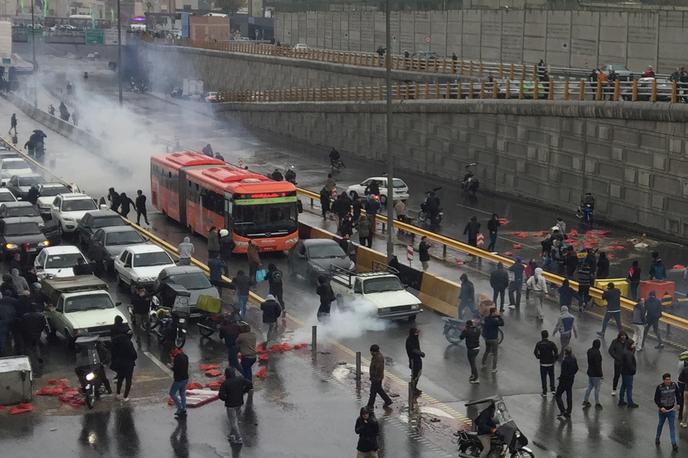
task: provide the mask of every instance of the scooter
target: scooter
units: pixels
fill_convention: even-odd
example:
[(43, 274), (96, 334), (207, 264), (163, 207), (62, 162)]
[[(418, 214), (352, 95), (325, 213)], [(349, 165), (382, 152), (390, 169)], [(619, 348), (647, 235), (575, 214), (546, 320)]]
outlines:
[(469, 168), (476, 166), (476, 163), (471, 163), (465, 166), (466, 172), (462, 180), (461, 185), (463, 192), (474, 197), (479, 189), (480, 184), (479, 180)]

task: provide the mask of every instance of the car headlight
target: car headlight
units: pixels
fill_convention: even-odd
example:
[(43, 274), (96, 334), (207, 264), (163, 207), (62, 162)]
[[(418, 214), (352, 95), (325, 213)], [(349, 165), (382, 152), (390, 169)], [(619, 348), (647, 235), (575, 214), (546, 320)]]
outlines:
[(411, 306), (412, 311), (413, 310), (417, 310), (420, 309), (421, 305), (419, 304), (415, 304)]
[(312, 264), (313, 269), (318, 272), (326, 272), (326, 270), (323, 266), (313, 263), (315, 264)]
[(44, 240), (38, 244), (41, 246), (46, 247), (50, 245), (50, 242), (48, 240)]
[(13, 243), (6, 243), (5, 246), (6, 249), (12, 250), (17, 248), (18, 246), (17, 244)]
[(94, 380), (96, 376), (94, 372), (88, 372), (90, 373), (86, 374), (85, 379), (89, 382)]
[(77, 336), (84, 335), (88, 334), (89, 330), (88, 328), (81, 328), (83, 329), (78, 329), (76, 330), (76, 334)]
[(66, 222), (75, 222), (75, 219), (70, 217), (62, 217), (62, 219)]
[(390, 308), (388, 307), (378, 308), (378, 313), (385, 313), (390, 311)]

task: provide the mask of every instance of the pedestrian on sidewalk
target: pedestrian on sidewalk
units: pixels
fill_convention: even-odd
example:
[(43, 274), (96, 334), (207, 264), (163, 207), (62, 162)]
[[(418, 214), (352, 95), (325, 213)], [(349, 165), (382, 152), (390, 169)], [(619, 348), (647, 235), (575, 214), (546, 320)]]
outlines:
[(503, 264), (500, 261), (497, 265), (495, 270), (490, 274), (490, 284), (493, 290), (493, 301), (497, 306), (497, 299), (500, 298), (499, 310), (502, 314), (504, 310), (505, 293), (509, 283), (509, 279), (508, 272), (504, 268)]
[(220, 245), (220, 249), (221, 257), (223, 261), (223, 266), (225, 276), (229, 276), (229, 268), (232, 255), (235, 245), (231, 235), (230, 231), (226, 229), (222, 229), (219, 231)]
[(359, 240), (360, 246), (366, 246), (371, 249), (372, 245), (371, 227), (370, 220), (364, 215), (360, 215), (358, 221), (357, 225), (357, 229)]
[(133, 371), (135, 366), (135, 362), (137, 358), (137, 353), (132, 343), (129, 335), (123, 334), (118, 334), (111, 339), (111, 363), (110, 368), (117, 373), (116, 392), (116, 399), (120, 399), (121, 390), (123, 382), (126, 382), (122, 401), (127, 402), (129, 399), (129, 395), (132, 384)]
[(588, 379), (588, 386), (585, 392), (583, 404), (582, 403), (584, 409), (590, 407), (589, 397), (592, 390), (594, 389), (595, 403), (595, 408), (599, 410), (603, 408), (599, 401), (599, 395), (601, 384), (601, 380), (603, 376), (602, 367), (602, 356), (600, 351), (601, 343), (599, 339), (595, 339), (592, 344), (592, 346), (587, 352), (587, 357), (588, 367), (587, 371)]
[(633, 339), (636, 343), (636, 351), (641, 352), (643, 347), (645, 331), (645, 327), (647, 323), (646, 314), (646, 308), (645, 301), (641, 296), (634, 307), (632, 314), (632, 323), (634, 331)]
[(602, 337), (604, 337), (608, 322), (613, 318), (616, 321), (617, 329), (620, 333), (622, 331), (621, 318), (621, 306), (620, 301), (621, 295), (621, 291), (615, 287), (614, 283), (610, 282), (607, 286), (607, 290), (603, 294), (601, 298), (607, 302), (607, 309), (604, 316), (601, 331), (597, 333)]
[(473, 283), (468, 278), (467, 274), (463, 273), (460, 277), (461, 283), (458, 308), (458, 319), (463, 320), (464, 309), (468, 308), (472, 314), (473, 319), (479, 317), (475, 302), (475, 291)]
[(623, 353), (628, 337), (625, 331), (620, 331), (617, 337), (611, 343), (608, 350), (609, 355), (613, 358), (614, 364), (614, 368), (612, 396), (615, 396), (621, 372), (622, 359)]
[(254, 240), (249, 240), (247, 250), (247, 257), (249, 269), (249, 277), (253, 285), (257, 282), (256, 273), (261, 266), (262, 265), (258, 247), (253, 241)]
[(469, 383), (476, 384), (480, 384), (478, 371), (476, 363), (476, 359), (479, 353), (480, 347), (480, 330), (475, 325), (474, 320), (468, 320), (465, 327), (460, 336), (461, 340), (466, 340), (467, 357), (471, 370), (471, 375), (469, 379)]
[(393, 402), (384, 389), (382, 385), (384, 377), (385, 362), (384, 357), (376, 343), (370, 346), (371, 360), (369, 371), (371, 385), (370, 388), (370, 393), (367, 408), (370, 412), (374, 411), (374, 405), (378, 393), (384, 402), (383, 408), (389, 407)]
[(238, 309), (240, 320), (245, 320), (250, 286), (252, 282), (250, 278), (246, 275), (244, 271), (240, 269), (232, 280), (230, 287), (236, 291), (236, 308)]
[(272, 340), (277, 329), (277, 320), (281, 313), (281, 306), (272, 294), (268, 294), (265, 301), (261, 303), (262, 321), (266, 329), (265, 345), (268, 346), (271, 340)]
[[(635, 355), (635, 346), (633, 340), (627, 339), (625, 348), (622, 353), (621, 370), (622, 383), (620, 388), (618, 406), (621, 407), (626, 405), (630, 408), (637, 408), (638, 404), (634, 403), (632, 396), (633, 388), (633, 381), (637, 366)], [(624, 402), (624, 394), (626, 399)]]
[(497, 370), (499, 340), (499, 327), (504, 326), (504, 321), (495, 307), (491, 307), (489, 313), (489, 315), (484, 319), (482, 331), (482, 335), (485, 341), (486, 347), (482, 360), (482, 368), (486, 367), (487, 360), (490, 354), (492, 355), (492, 367), (491, 372), (496, 374)]
[(189, 366), (188, 357), (182, 349), (178, 348), (172, 351), (173, 364), (172, 368), (173, 372), (173, 382), (169, 391), (170, 396), (174, 402), (176, 409), (175, 417), (179, 420), (186, 418), (186, 387), (189, 379), (188, 364)]
[(283, 274), (281, 270), (273, 263), (268, 265), (268, 270), (267, 277), (269, 288), (269, 294), (274, 295), (281, 307), (282, 313), (282, 318), (286, 320), (286, 310), (284, 301), (283, 296)]
[(664, 346), (659, 329), (659, 321), (663, 313), (660, 301), (657, 299), (655, 291), (651, 291), (646, 301), (646, 320), (645, 333), (643, 337), (642, 347), (645, 347), (644, 341), (648, 334), (649, 329), (653, 328), (659, 344), (654, 348), (660, 349), (664, 347)]
[(426, 236), (422, 236), (421, 240), (418, 247), (419, 257), (422, 267), (423, 272), (428, 270), (430, 258), (429, 251), (431, 245), (428, 241)]
[(140, 189), (137, 191), (137, 196), (135, 200), (135, 207), (137, 215), (137, 225), (140, 225), (140, 219), (142, 215), (147, 226), (149, 222), (147, 218), (146, 197)]
[(495, 251), (496, 242), (498, 237), (498, 230), (500, 226), (499, 216), (495, 213), (493, 213), (489, 221), (488, 219), (487, 227), (489, 235), (489, 243), (487, 249), (487, 251), (491, 252)]
[(556, 344), (548, 339), (549, 335), (548, 330), (542, 330), (541, 335), (542, 339), (536, 345), (534, 351), (535, 357), (539, 360), (540, 368), (540, 374), (542, 390), (542, 397), (546, 397), (547, 393), (547, 378), (549, 377), (550, 392), (555, 393), (555, 386), (554, 382), (555, 378), (554, 369), (554, 365), (558, 358), (559, 354)]
[[(578, 366), (577, 361), (570, 347), (568, 347), (563, 350), (564, 355), (561, 366), (561, 370), (559, 378), (559, 382), (555, 394), (555, 400), (560, 412), (557, 418), (561, 420), (568, 420), (570, 417), (572, 409), (572, 389), (574, 382), (575, 375), (578, 371)], [(566, 392), (567, 404), (565, 409), (562, 396)]]
[(536, 305), (537, 320), (541, 321), (544, 319), (543, 310), (543, 306), (544, 298), (548, 291), (546, 281), (543, 274), (543, 269), (539, 267), (536, 267), (533, 276), (528, 279), (527, 286), (532, 292)]
[(579, 336), (575, 322), (575, 318), (569, 311), (568, 306), (561, 306), (560, 315), (556, 324), (552, 335), (555, 336), (558, 332), (560, 335), (560, 346), (562, 350), (569, 346), (572, 336), (576, 338)]
[(225, 379), (220, 388), (218, 394), (220, 400), (224, 401), (230, 429), (229, 440), (232, 445), (241, 445), (242, 441), (238, 421), (239, 412), (244, 403), (244, 394), (249, 392), (253, 387), (250, 381), (243, 377), (237, 377), (234, 368), (225, 368)]
[(207, 243), (208, 259), (215, 258), (219, 255), (220, 251), (219, 233), (217, 228), (213, 225), (209, 230), (207, 238)]
[(257, 356), (256, 349), (257, 337), (249, 325), (244, 323), (240, 328), (240, 332), (236, 339), (236, 343), (240, 354), (241, 354), (241, 372), (244, 378), (252, 382), (252, 368), (256, 361)]
[(357, 458), (378, 458), (378, 446), (379, 426), (375, 418), (370, 413), (366, 407), (361, 407), (360, 414), (355, 423), (355, 433), (359, 435), (359, 439), (357, 445)]
[(638, 300), (638, 290), (641, 278), (641, 270), (639, 266), (639, 262), (635, 259), (628, 271), (626, 280), (629, 285), (629, 297), (633, 300)]
[[(579, 311), (585, 310), (590, 300), (589, 290), (593, 279), (592, 276), (591, 263), (587, 262), (588, 258), (586, 259), (579, 268), (577, 278), (579, 286), (578, 289), (578, 299)], [(590, 251), (587, 257), (591, 256)]]
[(509, 304), (509, 309), (519, 308), (521, 299), (525, 268), (519, 256), (516, 255), (514, 264), (507, 269), (513, 273), (513, 280), (509, 284), (508, 290)]
[(409, 359), (409, 367), (411, 371), (411, 380), (410, 382), (414, 393), (416, 397), (421, 395), (422, 391), (417, 388), (417, 385), (422, 372), (422, 360), (425, 356), (425, 353), (421, 351), (419, 340), (420, 331), (417, 328), (413, 327), (409, 329), (409, 334), (406, 340), (405, 344), (407, 355)]
[(477, 247), (477, 237), (480, 231), (481, 226), (476, 217), (472, 216), (466, 226), (463, 232), (464, 235), (467, 235), (468, 244), (472, 246)]
[(178, 247), (178, 252), (179, 258), (178, 265), (182, 266), (188, 266), (191, 262), (191, 258), (194, 253), (194, 246), (191, 242), (189, 236), (185, 236), (181, 242)]
[(11, 134), (13, 130), (14, 131), (14, 135), (17, 135), (17, 120), (16, 113), (13, 113), (11, 116), (11, 126), (8, 132)]
[(319, 297), (320, 303), (317, 313), (317, 317), (318, 321), (326, 320), (330, 317), (331, 305), (336, 297), (329, 281), (327, 277), (321, 274), (318, 278), (318, 285), (316, 289), (316, 293)]
[(675, 419), (680, 396), (679, 389), (676, 383), (672, 381), (671, 375), (665, 372), (662, 376), (663, 382), (657, 386), (655, 391), (654, 400), (659, 410), (658, 415), (659, 418), (657, 427), (655, 445), (660, 446), (660, 438), (663, 428), (665, 422), (668, 421), (669, 425), (670, 437), (674, 454), (678, 451), (675, 428)]

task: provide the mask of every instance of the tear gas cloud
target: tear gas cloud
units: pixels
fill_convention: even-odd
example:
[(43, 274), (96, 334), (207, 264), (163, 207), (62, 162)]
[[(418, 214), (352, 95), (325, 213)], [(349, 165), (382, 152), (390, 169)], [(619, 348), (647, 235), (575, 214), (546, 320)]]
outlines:
[(377, 317), (377, 307), (369, 301), (359, 299), (351, 302), (347, 301), (343, 307), (338, 306), (336, 302), (333, 303), (330, 317), (318, 322), (315, 317), (303, 327), (298, 329), (294, 332), (294, 342), (309, 342), (311, 338), (311, 326), (318, 325), (318, 340), (327, 340), (351, 339), (360, 337), (370, 331), (384, 331), (392, 324), (386, 320), (382, 320)]

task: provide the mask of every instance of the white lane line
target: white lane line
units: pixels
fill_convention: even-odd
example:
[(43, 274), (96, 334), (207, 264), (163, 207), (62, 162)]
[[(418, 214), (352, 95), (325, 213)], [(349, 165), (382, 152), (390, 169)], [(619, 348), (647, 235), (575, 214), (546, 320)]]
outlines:
[(146, 356), (157, 366), (166, 374), (170, 377), (172, 377), (173, 373), (170, 368), (148, 351), (143, 351), (144, 355)]

